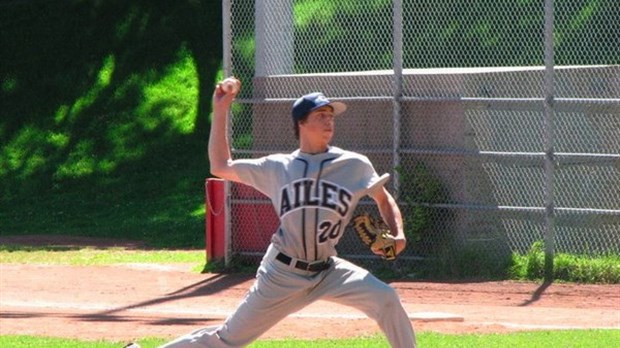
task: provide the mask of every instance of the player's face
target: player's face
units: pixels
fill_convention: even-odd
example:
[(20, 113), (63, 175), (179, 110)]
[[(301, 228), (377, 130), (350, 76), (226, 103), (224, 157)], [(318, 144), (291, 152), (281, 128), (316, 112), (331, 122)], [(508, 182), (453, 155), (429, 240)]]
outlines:
[(305, 121), (300, 124), (300, 131), (305, 132), (308, 136), (327, 143), (331, 140), (334, 132), (334, 114), (331, 106), (325, 106), (315, 110), (310, 113)]

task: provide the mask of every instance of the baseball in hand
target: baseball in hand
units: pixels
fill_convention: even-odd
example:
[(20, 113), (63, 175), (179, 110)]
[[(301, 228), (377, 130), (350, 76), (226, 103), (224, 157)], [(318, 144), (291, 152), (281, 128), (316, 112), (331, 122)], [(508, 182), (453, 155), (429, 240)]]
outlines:
[(230, 78), (227, 78), (222, 82), (221, 87), (224, 92), (228, 94), (229, 93), (236, 94), (239, 92), (240, 86), (240, 81), (233, 77), (228, 77)]

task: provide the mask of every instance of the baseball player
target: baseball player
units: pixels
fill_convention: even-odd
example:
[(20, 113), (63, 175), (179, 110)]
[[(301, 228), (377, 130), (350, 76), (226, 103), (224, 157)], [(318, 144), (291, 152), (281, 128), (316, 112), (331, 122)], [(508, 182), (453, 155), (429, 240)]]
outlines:
[(255, 282), (234, 313), (220, 326), (203, 328), (170, 342), (162, 347), (196, 347), (225, 348), (246, 346), (282, 319), (319, 299), (327, 300), (357, 308), (376, 321), (393, 348), (410, 348), (416, 346), (413, 328), (395, 290), (362, 268), (338, 257), (335, 247), (342, 236), (359, 200), (368, 194), (375, 200), (381, 215), (388, 225), (396, 241), (395, 248), (397, 255), (405, 248), (406, 240), (400, 211), (394, 199), (383, 186), (390, 174), (378, 175), (366, 156), (331, 146), (330, 142), (334, 134), (335, 117), (346, 110), (346, 104), (330, 101), (321, 93), (307, 94), (295, 101), (292, 108), (292, 117), (295, 134), (299, 141), (299, 149), (289, 154), (275, 154), (255, 159), (232, 159), (227, 134), (228, 111), (241, 85), (238, 80), (229, 78), (216, 86), (213, 96), (214, 115), (209, 140), (209, 158), (212, 173), (221, 178), (250, 185), (271, 198), (280, 221), (257, 271)]

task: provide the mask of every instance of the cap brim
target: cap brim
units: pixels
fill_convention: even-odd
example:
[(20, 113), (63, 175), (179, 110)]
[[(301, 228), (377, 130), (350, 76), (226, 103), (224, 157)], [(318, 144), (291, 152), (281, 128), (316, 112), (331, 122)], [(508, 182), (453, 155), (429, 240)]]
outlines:
[(341, 102), (331, 102), (327, 105), (330, 105), (333, 109), (334, 115), (338, 115), (346, 111), (347, 107), (347, 105)]

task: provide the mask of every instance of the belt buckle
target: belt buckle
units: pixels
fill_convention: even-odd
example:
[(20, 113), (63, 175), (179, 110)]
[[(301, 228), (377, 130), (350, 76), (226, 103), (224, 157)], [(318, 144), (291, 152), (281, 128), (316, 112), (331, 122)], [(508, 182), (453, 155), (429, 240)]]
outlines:
[(295, 268), (302, 269), (300, 270), (308, 271), (311, 266), (311, 264), (300, 260), (297, 260), (295, 264)]
[(328, 262), (324, 261), (318, 261), (313, 263), (309, 263), (302, 261), (297, 261), (295, 267), (303, 270), (306, 271), (316, 272), (321, 271), (327, 269), (326, 265), (327, 266)]

